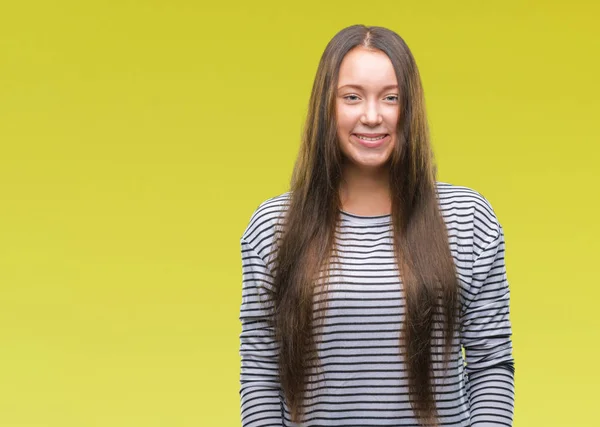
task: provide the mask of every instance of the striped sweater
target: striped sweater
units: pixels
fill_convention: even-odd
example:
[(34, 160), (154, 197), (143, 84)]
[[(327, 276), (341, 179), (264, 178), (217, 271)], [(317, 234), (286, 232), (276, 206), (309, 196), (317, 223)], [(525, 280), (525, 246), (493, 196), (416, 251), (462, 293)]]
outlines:
[[(341, 222), (335, 238), (340, 260), (331, 266), (327, 311), (314, 311), (315, 317), (324, 316), (323, 331), (316, 340), (321, 369), (318, 374), (310, 374), (306, 384), (305, 415), (302, 424), (291, 423), (289, 410), (277, 378), (278, 347), (269, 318), (272, 303), (266, 291), (273, 283), (273, 256), (276, 250), (274, 224), (288, 205), (290, 192), (263, 201), (254, 212), (241, 238), (242, 286), (240, 351), (241, 361), (240, 390), (242, 427), (291, 426), (419, 426), (409, 401), (407, 374), (399, 339), (405, 308), (399, 274), (393, 253), (391, 215), (359, 216), (340, 210)], [(450, 369), (445, 371), (434, 350), (433, 379), (436, 385), (435, 394), (441, 426), (512, 426), (514, 402), (514, 370), (509, 313), (509, 289), (505, 267), (503, 230), (489, 202), (477, 192), (470, 188), (437, 182), (439, 205), (448, 231), (449, 243), (459, 278), (461, 313), (454, 339)]]

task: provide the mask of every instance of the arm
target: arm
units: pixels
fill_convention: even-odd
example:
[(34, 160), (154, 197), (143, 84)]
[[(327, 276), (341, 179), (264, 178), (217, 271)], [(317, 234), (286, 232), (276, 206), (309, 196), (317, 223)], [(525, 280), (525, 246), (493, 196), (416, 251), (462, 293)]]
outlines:
[(473, 265), (472, 280), (469, 290), (466, 294), (465, 303), (461, 318), (461, 342), (465, 350), (468, 382), (467, 393), (469, 398), (471, 414), (471, 426), (512, 426), (514, 406), (514, 360), (512, 355), (511, 326), (509, 315), (510, 294), (506, 273), (504, 256), (505, 250), (503, 228), (498, 224), (497, 232), (476, 258)]
[(240, 348), (241, 364), (240, 387), (241, 411), (242, 427), (279, 427), (283, 426), (280, 398), (280, 387), (278, 375), (278, 346), (275, 340), (273, 327), (270, 321), (271, 310), (273, 305), (266, 292), (264, 287), (271, 287), (273, 278), (263, 259), (259, 255), (243, 238), (241, 242), (242, 266), (242, 301), (240, 311), (242, 330), (240, 337)]

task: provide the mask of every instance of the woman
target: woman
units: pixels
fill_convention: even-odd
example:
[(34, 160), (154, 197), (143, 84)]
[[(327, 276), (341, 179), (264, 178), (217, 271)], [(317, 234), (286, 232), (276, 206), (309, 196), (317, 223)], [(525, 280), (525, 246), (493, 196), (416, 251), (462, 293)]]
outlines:
[(290, 191), (265, 201), (255, 210), (242, 237), (243, 292), (241, 310), (241, 409), (243, 426), (370, 426), (397, 425), (512, 426), (514, 395), (514, 371), (509, 314), (509, 289), (505, 271), (503, 231), (488, 200), (472, 189), (436, 181), (420, 78), (412, 53), (399, 35), (385, 28), (356, 25), (341, 30), (328, 44), (319, 64), (314, 84), (300, 153), (293, 174)]

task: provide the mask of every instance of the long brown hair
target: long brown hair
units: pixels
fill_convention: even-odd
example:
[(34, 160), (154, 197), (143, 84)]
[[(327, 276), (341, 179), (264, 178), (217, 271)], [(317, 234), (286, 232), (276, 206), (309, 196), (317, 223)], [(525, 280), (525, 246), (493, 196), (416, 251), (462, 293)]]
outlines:
[[(343, 158), (338, 142), (335, 112), (335, 93), (342, 58), (352, 49), (359, 46), (382, 51), (388, 56), (395, 70), (399, 88), (400, 115), (397, 128), (398, 142), (390, 158), (389, 176), (391, 193), (394, 248), (406, 300), (405, 320), (399, 342), (404, 345), (412, 407), (423, 425), (438, 425), (438, 415), (434, 394), (432, 346), (437, 345), (437, 337), (433, 335), (435, 322), (444, 323), (445, 346), (444, 363), (448, 367), (457, 313), (458, 284), (445, 225), (438, 206), (436, 187), (436, 169), (431, 148), (422, 87), (418, 70), (412, 54), (402, 38), (393, 31), (381, 27), (354, 25), (339, 31), (328, 44), (321, 58), (313, 85), (300, 151), (292, 176), (289, 206), (285, 214), (285, 223), (279, 236), (275, 262), (274, 303), (274, 326), (280, 346), (279, 368), (280, 382), (294, 422), (300, 422), (304, 411), (305, 381), (316, 359), (315, 331), (318, 325), (312, 319), (317, 294), (323, 295), (327, 280), (320, 282), (320, 272), (327, 274), (334, 252), (335, 230), (339, 223), (340, 200), (339, 195)], [(324, 286), (317, 293), (319, 282)]]

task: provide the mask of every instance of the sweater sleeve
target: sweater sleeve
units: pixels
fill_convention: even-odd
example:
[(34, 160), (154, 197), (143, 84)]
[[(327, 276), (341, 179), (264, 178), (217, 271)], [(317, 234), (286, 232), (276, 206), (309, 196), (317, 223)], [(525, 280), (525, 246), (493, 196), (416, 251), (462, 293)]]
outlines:
[(476, 257), (473, 264), (472, 279), (461, 316), (461, 343), (464, 347), (466, 360), (467, 392), (470, 404), (471, 418), (471, 427), (493, 426), (512, 426), (514, 406), (514, 363), (511, 337), (512, 333), (509, 312), (510, 293), (506, 273), (504, 254), (505, 254), (504, 234), (501, 226), (497, 223), (497, 228), (491, 238)]
[(240, 339), (241, 370), (240, 375), (240, 391), (242, 427), (279, 427), (283, 426), (280, 395), (280, 387), (278, 371), (278, 349), (271, 320), (273, 303), (265, 289), (272, 287), (273, 277), (261, 256), (242, 237), (241, 242), (242, 266), (242, 301), (239, 316), (242, 328)]

